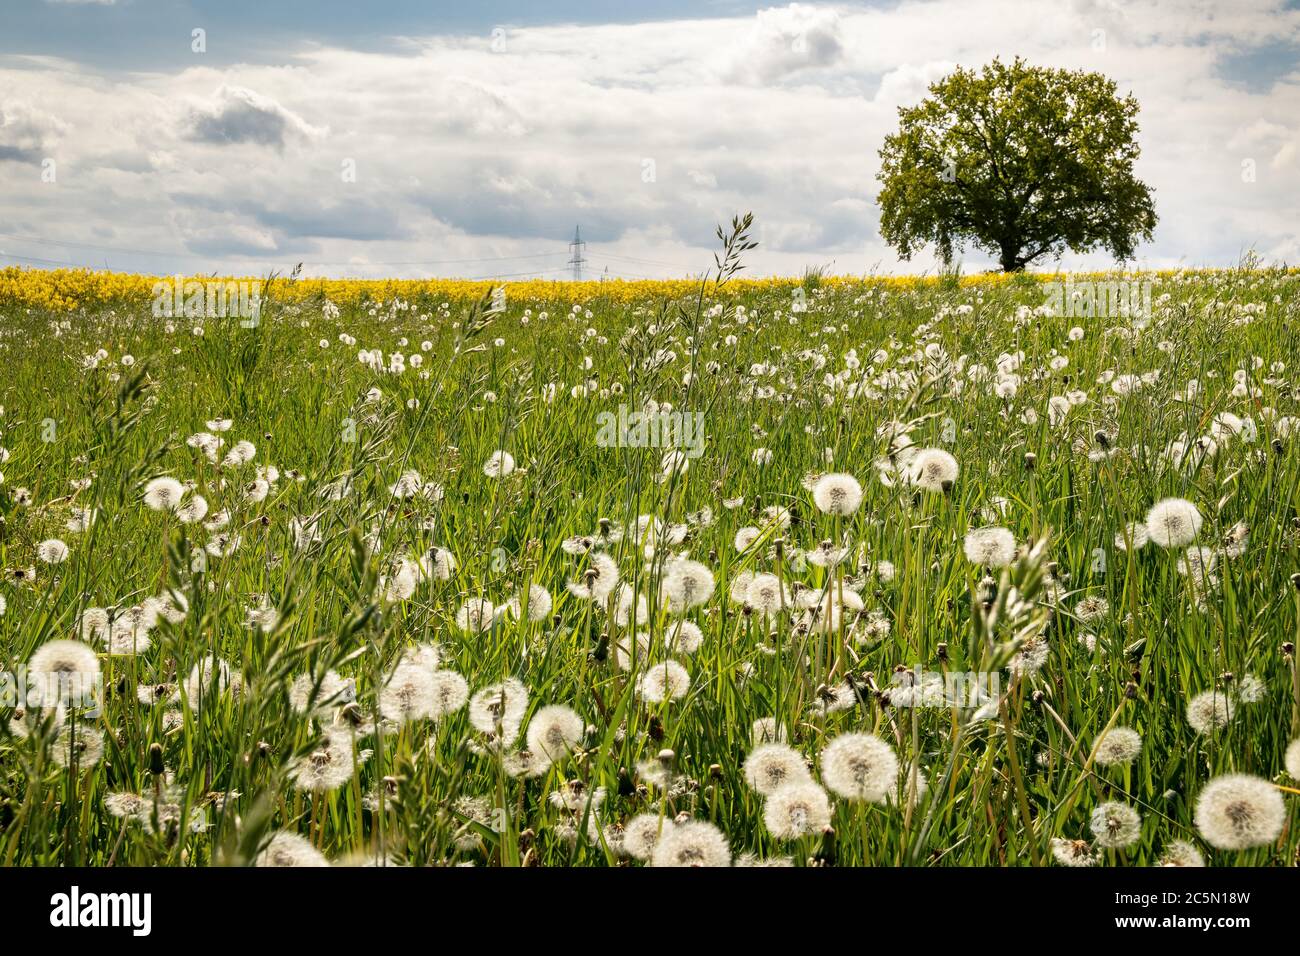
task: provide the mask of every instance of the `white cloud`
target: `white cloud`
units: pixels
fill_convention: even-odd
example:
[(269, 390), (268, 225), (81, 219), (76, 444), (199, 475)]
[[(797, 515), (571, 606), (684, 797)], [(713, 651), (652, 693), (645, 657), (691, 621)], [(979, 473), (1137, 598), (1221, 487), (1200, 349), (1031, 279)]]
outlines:
[[(1295, 178), (1300, 128), (1300, 77), (1293, 71), (1266, 90), (1243, 88), (1221, 72), (1226, 57), (1300, 35), (1300, 13), (1264, 0), (1244, 0), (1207, 17), (1202, 3), (1060, 3), (1050, 15), (1025, 16), (1020, 0), (907, 0), (886, 10), (792, 5), (741, 18), (509, 30), (495, 50), (488, 37), (417, 36), (393, 53), (320, 46), (296, 52), (285, 65), (196, 66), (170, 73), (104, 74), (60, 60), (0, 60), (0, 175), (35, 185), (0, 194), (0, 214), (13, 233), (170, 253), (171, 258), (107, 255), (110, 266), (168, 272), (182, 265), (258, 271), (306, 260), (309, 273), (486, 275), (563, 269), (574, 223), (583, 227), (594, 269), (633, 275), (665, 275), (702, 270), (711, 260), (714, 223), (753, 209), (762, 246), (747, 261), (752, 272), (791, 272), (833, 260), (838, 272), (933, 269), (929, 255), (902, 264), (879, 238), (874, 201), (880, 142), (897, 125), (897, 106), (914, 102), (948, 69), (1021, 54), (1035, 64), (1104, 71), (1142, 103), (1140, 176), (1154, 187), (1161, 224), (1140, 254), (1147, 265), (1228, 264), (1246, 247), (1294, 258), (1300, 214)], [(102, 264), (105, 251), (5, 242), (8, 252)], [(57, 185), (41, 186), (32, 150), (52, 150), (61, 168)], [(1066, 258), (1069, 267), (1105, 264), (1101, 254)], [(448, 264), (443, 260), (507, 256), (537, 257)], [(1256, 160), (1256, 181), (1244, 181), (1241, 163)]]
[(194, 141), (216, 144), (249, 144), (283, 148), (287, 138), (300, 137), (310, 140), (318, 139), (327, 133), (327, 129), (314, 127), (275, 101), (252, 90), (234, 86), (221, 86), (211, 102), (192, 109), (187, 119), (186, 136)]

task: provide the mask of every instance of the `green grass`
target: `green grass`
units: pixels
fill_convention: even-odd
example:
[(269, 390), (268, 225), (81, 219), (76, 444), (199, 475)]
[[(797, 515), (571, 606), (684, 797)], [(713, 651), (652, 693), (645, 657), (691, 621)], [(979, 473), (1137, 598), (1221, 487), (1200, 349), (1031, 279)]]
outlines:
[[(0, 444), (10, 452), (0, 487), (3, 667), (15, 674), (45, 641), (77, 637), (80, 613), (177, 591), (189, 605), (183, 621), (159, 621), (143, 654), (100, 657), (105, 691), (99, 716), (65, 713), (15, 731), (13, 707), (0, 709), (0, 859), (15, 865), (199, 865), (248, 861), (275, 829), (302, 833), (333, 861), (606, 866), (623, 863), (600, 830), (640, 813), (685, 814), (720, 826), (734, 853), (845, 865), (1050, 865), (1052, 838), (1088, 840), (1091, 810), (1113, 799), (1142, 813), (1142, 837), (1126, 849), (1098, 851), (1101, 863), (1152, 865), (1173, 840), (1192, 841), (1213, 865), (1296, 865), (1298, 796), (1286, 791), (1288, 826), (1268, 845), (1240, 852), (1214, 850), (1196, 831), (1194, 801), (1212, 776), (1243, 771), (1295, 789), (1282, 760), (1300, 725), (1295, 659), (1300, 492), (1296, 438), (1272, 424), (1296, 410), (1296, 274), (1243, 270), (1155, 278), (1155, 317), (1134, 332), (1128, 318), (1016, 316), (1043, 301), (1036, 284), (923, 284), (904, 289), (805, 282), (806, 311), (791, 312), (791, 292), (708, 284), (697, 299), (618, 306), (594, 297), (570, 313), (523, 301), (443, 311), (436, 300), (328, 314), (322, 302), (271, 304), (255, 329), (230, 319), (160, 321), (141, 308), (43, 314), (0, 304)], [(357, 735), (358, 772), (320, 796), (295, 789), (288, 772), (339, 715), (311, 721), (288, 706), (292, 678), (333, 669), (357, 682), (352, 720), (373, 720), (377, 693), (405, 648), (433, 641), (474, 691), (513, 675), (529, 688), (528, 714), (549, 703), (572, 706), (590, 726), (578, 751), (533, 779), (508, 776), (460, 711)], [(817, 754), (846, 730), (874, 732), (931, 784), (921, 800), (874, 804), (832, 799), (832, 833), (776, 841), (742, 772), (755, 720), (776, 716), (820, 780)], [(689, 525), (686, 539), (647, 555), (628, 538), (608, 546), (624, 578), (649, 598), (650, 640), (636, 667), (676, 656), (692, 676), (683, 700), (649, 705), (610, 651), (627, 634), (606, 609), (565, 592), (586, 566), (560, 542), (641, 516)], [(844, 625), (822, 635), (783, 617), (772, 635), (727, 596), (736, 574), (777, 571), (814, 589), (852, 587), (893, 625), (879, 644), (857, 643)], [(1168, 495), (1192, 500), (1205, 517), (1198, 543), (1215, 548), (1239, 521), (1250, 530), (1244, 555), (1221, 558), (1200, 603), (1173, 550), (1117, 550), (1114, 535)], [(597, 414), (651, 399), (705, 415), (705, 454), (662, 481), (660, 448), (600, 447)], [(997, 672), (1004, 695), (991, 720), (970, 721), (969, 709), (892, 707), (884, 696), (896, 667)], [(694, 655), (669, 654), (657, 582), (669, 555), (685, 551), (715, 573), (712, 599), (687, 614), (705, 634)], [(960, 476), (947, 494), (881, 483), (873, 463), (886, 452), (889, 422), (906, 423), (915, 445), (944, 447), (960, 461)], [(228, 508), (239, 547), (191, 567), (215, 533), (143, 506), (143, 483), (163, 473), (194, 484), (215, 512)], [(987, 608), (978, 600), (983, 573), (962, 555), (964, 533), (989, 523), (1040, 547), (1002, 575)], [(499, 605), (532, 581), (554, 595), (554, 612), (539, 623), (506, 618), (485, 633), (463, 633), (454, 622), (462, 601), (481, 594)], [(209, 654), (242, 674), (242, 690), (138, 704), (139, 686), (180, 682)], [(1220, 732), (1198, 736), (1185, 717), (1188, 697), (1218, 687), (1232, 696), (1247, 674), (1264, 687)], [(454, 576), (421, 583), (409, 600), (385, 602), (379, 578), (434, 544), (455, 554)], [(842, 520), (819, 513), (800, 479), (812, 471), (847, 471), (863, 483), (863, 506)], [(1205, 436), (1221, 411), (1254, 420), (1257, 438), (1227, 437), (1212, 457), (1181, 467), (1162, 454), (1179, 435)], [(253, 462), (221, 468), (184, 441), (219, 416), (234, 420), (224, 439), (255, 443)], [(102, 760), (69, 770), (55, 762), (57, 724), (106, 736)], [(1134, 727), (1144, 744), (1132, 765), (1105, 768), (1089, 758), (1108, 725)], [(1023, 351), (1018, 391), (1005, 399), (968, 370)], [(589, 820), (547, 800), (571, 780), (608, 793)], [(795, 518), (742, 555), (733, 538), (775, 504)], [(849, 675), (861, 692), (854, 707), (819, 715), (809, 705)], [(378, 373), (357, 360), (359, 348), (424, 357), (400, 374)], [(1042, 635), (1049, 649), (1041, 669), (1016, 675), (1005, 666), (1026, 640)], [(852, 548), (832, 575), (797, 558), (829, 538)], [(411, 468), (444, 496), (393, 500), (388, 487)], [(643, 773), (667, 749), (680, 784), (666, 794)], [(114, 817), (104, 799), (121, 791), (144, 795), (141, 818)], [(1107, 599), (1111, 614), (1087, 627), (1071, 611), (1081, 597)], [(299, 550), (290, 519), (317, 515), (321, 541)], [(281, 472), (264, 501), (241, 494), (266, 464)], [(1088, 398), (1052, 425), (1048, 400), (1079, 388)], [(49, 537), (68, 542), (67, 561), (43, 565), (35, 546)], [(1128, 396), (1098, 376), (1159, 373)], [(466, 816), (464, 797), (501, 808), (499, 826)], [(494, 480), (481, 467), (500, 448), (520, 467)], [(270, 630), (245, 623), (262, 595), (279, 616)], [(64, 527), (73, 506), (99, 509), (83, 534)], [(1037, 605), (1015, 617), (1006, 602), (1013, 585)], [(353, 493), (333, 502), (319, 491), (343, 477)], [(197, 833), (165, 819), (201, 818)], [(1095, 461), (1102, 431), (1113, 454)], [(707, 506), (712, 524), (686, 520)], [(1193, 378), (1201, 393), (1177, 401)]]

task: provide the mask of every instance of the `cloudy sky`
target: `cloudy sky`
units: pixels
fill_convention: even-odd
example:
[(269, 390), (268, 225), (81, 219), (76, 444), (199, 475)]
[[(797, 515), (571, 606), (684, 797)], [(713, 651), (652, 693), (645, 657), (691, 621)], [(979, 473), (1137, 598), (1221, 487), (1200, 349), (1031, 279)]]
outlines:
[[(658, 277), (698, 272), (710, 263), (715, 223), (752, 209), (761, 246), (748, 261), (754, 273), (796, 273), (815, 265), (840, 273), (927, 271), (935, 265), (929, 254), (901, 263), (878, 234), (877, 151), (898, 114), (951, 68), (1022, 55), (1034, 64), (1104, 71), (1139, 99), (1142, 150), (1137, 173), (1154, 188), (1160, 226), (1138, 255), (1143, 266), (1231, 265), (1252, 247), (1268, 260), (1300, 261), (1300, 3), (1295, 0), (1057, 0), (947, 0), (766, 6), (734, 0), (359, 2), (352, 0), (6, 0), (0, 35), (0, 264), (78, 265), (134, 271), (260, 274), (304, 262), (307, 274), (349, 276), (563, 276), (575, 224), (587, 239), (588, 276)], [(1063, 259), (1066, 268), (1107, 264), (1096, 255)], [(988, 260), (968, 252), (963, 266), (984, 269)]]

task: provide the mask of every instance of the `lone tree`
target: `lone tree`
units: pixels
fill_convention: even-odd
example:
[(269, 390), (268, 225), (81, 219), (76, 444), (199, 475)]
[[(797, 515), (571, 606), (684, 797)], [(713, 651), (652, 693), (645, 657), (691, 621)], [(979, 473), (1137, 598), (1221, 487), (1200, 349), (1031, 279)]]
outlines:
[(927, 243), (934, 242), (944, 263), (951, 263), (955, 249), (967, 243), (997, 256), (1004, 272), (1018, 271), (1044, 256), (1055, 258), (1066, 248), (1081, 253), (1101, 246), (1119, 260), (1132, 258), (1138, 239), (1150, 239), (1156, 220), (1150, 188), (1133, 176), (1133, 165), (1140, 152), (1136, 141), (1138, 104), (1132, 96), (1118, 97), (1115, 83), (1098, 73), (1031, 67), (1018, 58), (1009, 66), (996, 59), (979, 72), (960, 69), (929, 87), (930, 96), (915, 107), (899, 109), (900, 127), (881, 148), (881, 234), (906, 259)]

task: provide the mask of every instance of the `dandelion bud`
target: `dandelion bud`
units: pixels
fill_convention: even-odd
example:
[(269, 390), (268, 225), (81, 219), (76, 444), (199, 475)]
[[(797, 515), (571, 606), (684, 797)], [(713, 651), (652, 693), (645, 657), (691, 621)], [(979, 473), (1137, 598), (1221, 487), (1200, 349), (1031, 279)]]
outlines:
[(836, 833), (832, 826), (827, 826), (823, 829), (821, 845), (815, 857), (818, 864), (825, 866), (833, 866), (837, 861), (836, 844)]
[(1024, 464), (1027, 470), (1032, 470), (1036, 467), (1037, 459), (1037, 454), (1028, 451), (1024, 456)]
[(1290, 576), (1290, 580), (1293, 586), (1300, 592), (1300, 573), (1294, 573)]
[(714, 779), (720, 779), (723, 773), (721, 764), (715, 763), (710, 765), (709, 772), (710, 777)]
[(1281, 646), (1281, 650), (1284, 656), (1289, 658), (1294, 656), (1295, 648), (1294, 644), (1291, 642), (1284, 642)]
[(149, 768), (152, 775), (161, 776), (165, 771), (163, 757), (163, 751), (161, 745), (156, 742), (150, 745), (149, 754)]
[(1041, 690), (1036, 690), (1032, 695), (1031, 700), (1036, 705), (1041, 705), (1045, 699), (1045, 693)]
[(622, 797), (629, 797), (636, 793), (636, 787), (626, 767), (620, 767), (617, 777), (617, 787), (618, 795)]
[(598, 524), (600, 534), (602, 538), (608, 538), (611, 530), (611, 521), (607, 518), (600, 518)]
[(940, 662), (948, 662), (948, 646), (946, 642), (940, 642), (937, 646), (936, 650), (937, 658)]
[(1098, 445), (1103, 449), (1109, 449), (1110, 445), (1109, 436), (1103, 431), (1099, 430), (1094, 434), (1094, 438)]
[(1128, 699), (1137, 699), (1139, 695), (1139, 690), (1138, 685), (1134, 682), (1130, 681), (1126, 686), (1125, 691), (1125, 697)]
[(1284, 445), (1280, 438), (1274, 438), (1271, 444), (1276, 454), (1281, 455), (1284, 453)]
[(783, 558), (785, 553), (785, 542), (783, 537), (777, 537), (773, 543), (775, 557), (779, 560)]

